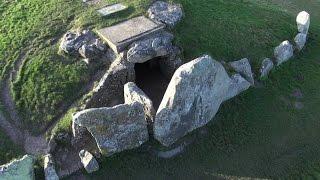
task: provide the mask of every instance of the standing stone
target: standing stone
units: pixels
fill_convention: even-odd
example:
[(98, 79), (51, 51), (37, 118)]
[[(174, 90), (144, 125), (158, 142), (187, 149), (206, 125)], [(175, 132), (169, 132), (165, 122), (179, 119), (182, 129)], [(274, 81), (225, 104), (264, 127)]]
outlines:
[(307, 35), (302, 33), (298, 33), (295, 38), (294, 40), (297, 48), (300, 52), (301, 51), (305, 45), (307, 39)]
[(260, 74), (261, 74), (260, 76), (261, 78), (266, 77), (268, 76), (269, 72), (273, 69), (274, 65), (274, 64), (270, 58), (267, 58), (263, 60), (262, 63), (260, 70)]
[(11, 162), (7, 164), (0, 166), (0, 179), (3, 180), (11, 180), (9, 179), (18, 180), (33, 180), (35, 179), (34, 170), (34, 161), (33, 157), (29, 156), (30, 155), (26, 155), (22, 158), (18, 160), (14, 160)]
[(132, 149), (140, 146), (149, 139), (147, 124), (145, 118), (143, 106), (140, 103), (136, 102), (132, 104), (122, 104), (117, 106), (100, 108), (88, 109), (77, 113), (73, 116), (73, 120), (77, 124), (83, 127), (86, 127), (95, 139), (100, 151), (103, 155), (110, 156), (115, 153), (120, 152), (124, 150)]
[(108, 107), (116, 105), (123, 103), (124, 98), (122, 89), (126, 83), (135, 81), (135, 75), (134, 64), (127, 62), (123, 56), (126, 55), (120, 55), (111, 65), (109, 69), (102, 78), (99, 83), (97, 87), (95, 87), (93, 91), (91, 96), (86, 103), (86, 108), (91, 108)]
[(236, 95), (235, 91), (229, 91), (230, 88), (234, 83), (229, 77), (222, 64), (213, 59), (209, 56), (203, 56), (188, 63), (181, 66), (174, 74), (169, 84), (162, 101), (157, 112), (154, 125), (154, 137), (164, 145), (169, 146), (177, 140), (193, 130), (203, 126), (213, 119), (219, 108), (222, 102), (234, 95)]
[(135, 102), (138, 102), (143, 105), (144, 109), (144, 113), (146, 117), (146, 121), (148, 124), (149, 130), (152, 130), (153, 123), (155, 115), (155, 110), (153, 106), (153, 103), (149, 97), (138, 87), (137, 87), (135, 83), (131, 82), (128, 83), (124, 85), (124, 91), (125, 103), (127, 104), (131, 104)]
[(143, 40), (134, 42), (129, 48), (128, 52), (127, 53), (127, 60), (132, 63), (143, 63), (156, 57), (165, 56), (169, 54), (173, 51), (173, 48), (172, 41), (174, 37), (173, 35), (167, 32), (162, 32)]
[(287, 61), (293, 56), (293, 47), (290, 43), (289, 41), (286, 41), (282, 42), (279, 46), (275, 48), (274, 53), (274, 57), (275, 55), (276, 61), (278, 66)]
[(297, 16), (296, 20), (298, 29), (299, 32), (304, 34), (308, 34), (308, 32), (310, 24), (310, 17), (309, 13), (305, 12), (307, 11), (304, 11), (300, 12)]
[(83, 150), (82, 149), (79, 153), (79, 156), (81, 160), (81, 162), (83, 165), (85, 169), (88, 173), (92, 173), (99, 170), (99, 165), (97, 161), (91, 153), (87, 151)]
[(173, 27), (182, 19), (183, 13), (181, 6), (182, 5), (176, 4), (172, 4), (162, 1), (156, 1), (148, 10), (148, 14), (149, 18), (163, 23), (172, 28)]
[(59, 178), (57, 174), (55, 169), (55, 165), (52, 157), (51, 154), (48, 154), (44, 156), (44, 168), (45, 176), (45, 180), (59, 180)]
[(242, 92), (250, 88), (251, 84), (250, 82), (249, 82), (245, 79), (239, 74), (235, 74), (231, 76), (231, 79), (230, 84), (224, 99), (223, 101), (226, 101), (236, 96)]
[(238, 61), (230, 62), (229, 65), (237, 72), (241, 74), (239, 75), (241, 75), (248, 81), (252, 84), (254, 84), (254, 79), (253, 75), (254, 76), (252, 72), (251, 66), (248, 59), (247, 58), (243, 58), (245, 59), (242, 59)]

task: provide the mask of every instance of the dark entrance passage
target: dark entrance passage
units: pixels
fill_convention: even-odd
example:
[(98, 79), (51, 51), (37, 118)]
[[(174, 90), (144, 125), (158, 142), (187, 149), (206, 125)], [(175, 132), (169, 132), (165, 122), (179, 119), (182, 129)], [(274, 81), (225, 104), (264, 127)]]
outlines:
[(136, 83), (138, 87), (142, 89), (153, 102), (153, 103), (155, 110), (157, 110), (160, 104), (164, 94), (170, 81), (170, 80), (166, 79), (166, 78), (161, 71), (159, 63), (162, 59), (159, 57), (148, 61), (144, 63), (139, 64), (139, 63), (135, 64), (136, 79)]

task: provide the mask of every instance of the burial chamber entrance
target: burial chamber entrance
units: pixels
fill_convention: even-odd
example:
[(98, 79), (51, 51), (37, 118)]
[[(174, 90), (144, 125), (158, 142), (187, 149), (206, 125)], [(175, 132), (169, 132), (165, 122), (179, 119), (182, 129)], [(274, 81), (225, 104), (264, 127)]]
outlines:
[(161, 69), (160, 63), (166, 59), (163, 57), (156, 57), (144, 63), (136, 63), (134, 69), (135, 67), (136, 77), (136, 83), (139, 88), (143, 90), (148, 97), (152, 100), (155, 110), (157, 110), (161, 102), (168, 85), (170, 81), (164, 74)]

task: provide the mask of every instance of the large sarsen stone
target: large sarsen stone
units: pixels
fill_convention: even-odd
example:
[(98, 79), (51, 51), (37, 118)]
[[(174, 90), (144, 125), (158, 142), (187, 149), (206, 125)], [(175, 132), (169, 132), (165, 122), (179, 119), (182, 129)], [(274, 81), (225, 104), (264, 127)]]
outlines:
[(124, 150), (131, 149), (138, 147), (149, 139), (147, 124), (145, 118), (143, 106), (140, 103), (136, 102), (132, 104), (124, 104), (112, 107), (99, 108), (89, 109), (76, 113), (73, 117), (73, 121), (80, 126), (86, 127), (95, 139), (100, 151), (104, 155), (109, 156), (115, 153), (120, 152)]
[[(163, 145), (168, 146), (172, 144), (177, 140), (193, 130), (202, 126), (203, 126), (213, 119), (219, 108), (222, 102), (234, 96), (250, 87), (250, 83), (245, 80), (239, 75), (235, 78), (231, 79), (228, 75), (222, 64), (213, 59), (209, 56), (203, 56), (188, 63), (181, 66), (174, 74), (164, 96), (156, 115), (154, 126), (154, 135), (156, 139), (160, 141)], [(231, 86), (234, 88), (230, 90)]]

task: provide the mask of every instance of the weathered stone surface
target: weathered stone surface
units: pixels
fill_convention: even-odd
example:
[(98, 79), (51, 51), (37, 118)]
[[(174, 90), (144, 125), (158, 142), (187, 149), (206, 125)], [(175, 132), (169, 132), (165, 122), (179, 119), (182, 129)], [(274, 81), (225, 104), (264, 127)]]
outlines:
[(100, 40), (95, 37), (92, 31), (85, 30), (81, 32), (72, 33), (74, 32), (67, 32), (63, 37), (60, 45), (60, 49), (64, 51), (66, 53), (77, 56), (81, 56), (84, 58), (92, 59), (101, 56), (107, 48)]
[(270, 58), (265, 58), (262, 62), (262, 64), (260, 70), (260, 76), (261, 78), (266, 77), (268, 76), (269, 72), (273, 69), (274, 65), (274, 64)]
[(278, 66), (283, 63), (289, 60), (293, 55), (293, 47), (290, 43), (289, 41), (285, 41), (283, 42), (279, 45), (279, 46), (275, 48), (274, 53), (274, 57), (275, 55), (276, 61)]
[(163, 74), (167, 79), (171, 79), (171, 78), (176, 70), (180, 67), (183, 63), (180, 57), (181, 51), (179, 47), (173, 46), (173, 47), (170, 54), (166, 57), (162, 59), (164, 60), (159, 61), (159, 63), (161, 71)]
[(99, 170), (99, 165), (97, 161), (93, 155), (89, 152), (84, 150), (82, 150), (79, 152), (79, 156), (81, 160), (81, 162), (83, 165), (85, 169), (88, 173), (92, 173)]
[(59, 178), (55, 169), (55, 166), (52, 155), (50, 154), (48, 154), (44, 156), (44, 168), (45, 176), (45, 180), (59, 180)]
[(248, 89), (251, 85), (252, 84), (245, 79), (239, 74), (235, 74), (231, 76), (231, 80), (229, 86), (229, 87), (225, 96), (225, 97), (224, 101), (228, 100), (236, 96), (242, 92)]
[(304, 34), (308, 34), (308, 32), (310, 24), (310, 17), (309, 13), (305, 12), (307, 11), (304, 11), (300, 12), (297, 16), (296, 20), (298, 29), (299, 32)]
[(130, 82), (126, 84), (125, 83), (124, 90), (125, 104), (131, 104), (135, 102), (138, 102), (143, 105), (144, 109), (144, 113), (145, 115), (146, 121), (148, 124), (149, 130), (152, 130), (154, 118), (155, 116), (155, 110), (153, 104), (153, 103), (149, 97), (134, 83), (132, 82)]
[(242, 84), (242, 78), (239, 82), (234, 79), (230, 79), (222, 64), (213, 59), (209, 56), (203, 56), (188, 63), (181, 66), (174, 74), (164, 96), (156, 115), (154, 126), (154, 135), (156, 139), (160, 141), (163, 145), (168, 146), (172, 144), (177, 140), (193, 130), (205, 125), (214, 117), (223, 101), (230, 98), (238, 93), (241, 93), (234, 90), (230, 91), (230, 86)]
[(132, 104), (124, 104), (112, 107), (97, 108), (93, 109), (89, 109), (76, 113), (73, 117), (73, 121), (82, 127), (86, 127), (95, 139), (100, 151), (104, 155), (109, 156), (115, 153), (120, 152), (124, 150), (131, 149), (138, 147), (142, 144), (147, 141), (149, 137), (148, 133), (147, 124), (145, 118), (143, 106), (140, 103), (136, 102)]
[(0, 166), (0, 179), (6, 180), (11, 179), (22, 180), (34, 180), (35, 176), (34, 175), (34, 171), (33, 164), (34, 166), (34, 161), (33, 157), (29, 156), (30, 155), (25, 155), (24, 157), (18, 160), (14, 160), (11, 162), (7, 164)]
[(307, 35), (302, 33), (298, 33), (294, 39), (296, 46), (298, 50), (302, 50), (305, 45), (307, 39)]
[(143, 63), (153, 58), (161, 56), (165, 56), (173, 52), (173, 48), (172, 41), (174, 37), (173, 35), (167, 32), (163, 32), (156, 34), (146, 39), (139, 41), (134, 42), (133, 44), (129, 46), (129, 49), (127, 55), (127, 59), (129, 62), (136, 63)]
[(151, 19), (164, 23), (170, 27), (172, 27), (174, 26), (182, 19), (183, 13), (181, 6), (182, 5), (176, 4), (172, 4), (162, 1), (156, 1), (148, 10), (148, 15)]
[(123, 103), (124, 97), (122, 89), (126, 83), (135, 81), (135, 77), (134, 64), (128, 62), (122, 57), (126, 55), (121, 55), (112, 63), (109, 69), (102, 78), (99, 83), (97, 87), (95, 87), (90, 98), (89, 99), (86, 104), (86, 108), (108, 107)]
[(127, 47), (135, 41), (142, 39), (154, 33), (156, 33), (160, 31), (164, 28), (164, 24), (157, 23), (143, 16), (140, 16), (118, 24), (113, 26), (104, 28), (97, 31), (97, 32), (101, 38), (105, 40), (113, 50), (117, 53), (119, 53), (126, 49)]
[(122, 11), (128, 8), (127, 7), (127, 6), (124, 5), (120, 3), (116, 3), (118, 4), (114, 4), (107, 6), (106, 6), (97, 10), (102, 16), (106, 16)]
[(251, 66), (248, 59), (247, 58), (243, 58), (245, 59), (242, 59), (238, 61), (230, 62), (229, 64), (235, 71), (241, 75), (248, 81), (252, 84), (254, 84), (254, 76), (252, 72)]

